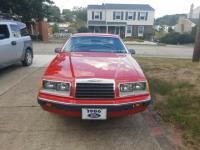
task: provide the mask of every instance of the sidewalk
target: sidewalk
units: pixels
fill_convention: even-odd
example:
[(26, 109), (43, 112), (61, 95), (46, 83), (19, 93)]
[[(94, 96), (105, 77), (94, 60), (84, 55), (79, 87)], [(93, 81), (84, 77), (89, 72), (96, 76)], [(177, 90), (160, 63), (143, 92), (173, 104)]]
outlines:
[(127, 45), (153, 45), (153, 46), (157, 45), (157, 43), (149, 41), (140, 42), (134, 41), (125, 41), (124, 43)]

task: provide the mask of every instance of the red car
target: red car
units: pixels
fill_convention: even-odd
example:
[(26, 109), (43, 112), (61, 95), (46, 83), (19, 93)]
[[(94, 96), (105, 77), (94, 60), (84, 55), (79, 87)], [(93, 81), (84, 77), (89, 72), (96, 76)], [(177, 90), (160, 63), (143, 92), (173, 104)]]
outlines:
[(151, 102), (151, 98), (148, 85), (148, 82), (143, 72), (137, 62), (132, 56), (134, 50), (128, 51), (122, 41), (117, 35), (103, 34), (81, 33), (83, 34), (76, 34), (70, 37), (70, 38), (61, 49), (55, 49), (55, 52), (58, 53), (54, 60), (49, 65), (42, 79), (38, 97), (38, 102), (44, 110), (62, 115), (76, 117), (82, 117), (82, 119), (99, 120), (104, 120), (111, 117), (119, 117), (144, 111)]

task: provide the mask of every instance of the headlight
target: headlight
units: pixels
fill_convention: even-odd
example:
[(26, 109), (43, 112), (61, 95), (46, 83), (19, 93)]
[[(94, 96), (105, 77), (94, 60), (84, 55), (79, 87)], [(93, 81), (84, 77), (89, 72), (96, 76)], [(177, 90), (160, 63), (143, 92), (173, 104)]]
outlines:
[(134, 83), (128, 83), (120, 84), (119, 88), (121, 89), (119, 89), (120, 93), (120, 97), (130, 96), (135, 95), (139, 95), (143, 94), (148, 93), (148, 87), (147, 82), (136, 82)]
[(57, 95), (65, 96), (69, 96), (70, 94), (70, 83), (55, 81), (43, 80), (42, 85), (42, 92), (44, 92)]

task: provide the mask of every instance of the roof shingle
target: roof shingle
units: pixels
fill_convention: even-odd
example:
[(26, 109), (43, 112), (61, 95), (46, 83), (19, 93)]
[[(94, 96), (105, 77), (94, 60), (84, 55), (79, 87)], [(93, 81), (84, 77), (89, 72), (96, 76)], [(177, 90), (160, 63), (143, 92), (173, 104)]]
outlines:
[(97, 5), (88, 5), (88, 9), (128, 9), (133, 10), (131, 9), (136, 10), (147, 10), (152, 11), (156, 10), (149, 5), (147, 4), (113, 4), (105, 3), (107, 4)]

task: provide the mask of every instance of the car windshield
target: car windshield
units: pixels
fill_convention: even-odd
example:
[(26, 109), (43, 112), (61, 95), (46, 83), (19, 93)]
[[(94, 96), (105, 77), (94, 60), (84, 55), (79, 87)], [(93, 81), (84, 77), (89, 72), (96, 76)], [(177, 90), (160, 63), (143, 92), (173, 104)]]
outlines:
[(68, 41), (65, 47), (64, 46), (64, 51), (81, 52), (101, 52), (118, 53), (126, 53), (126, 50), (124, 46), (120, 40), (120, 39), (112, 37), (107, 37), (89, 36), (83, 36), (81, 37), (71, 37)]

